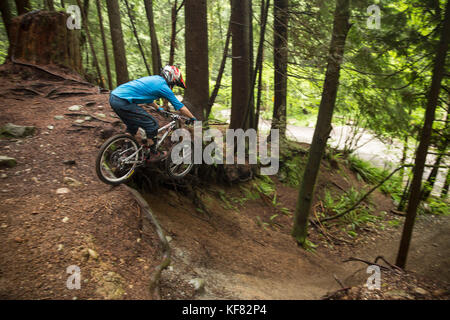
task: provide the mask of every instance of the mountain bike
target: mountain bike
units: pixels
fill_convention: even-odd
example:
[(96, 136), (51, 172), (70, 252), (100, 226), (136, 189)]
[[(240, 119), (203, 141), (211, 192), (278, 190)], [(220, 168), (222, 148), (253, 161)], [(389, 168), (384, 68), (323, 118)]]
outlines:
[[(137, 141), (134, 137), (129, 134), (124, 133), (113, 136), (103, 143), (98, 153), (96, 160), (96, 172), (100, 180), (106, 184), (117, 185), (129, 181), (135, 173), (137, 168), (148, 165), (146, 159), (144, 152), (144, 146)], [(193, 148), (182, 148), (182, 163), (176, 163), (172, 161), (171, 152), (173, 146), (171, 141), (164, 143), (166, 138), (170, 136), (176, 128), (180, 128), (183, 120), (187, 124), (191, 124), (194, 122), (186, 117), (173, 113), (165, 111), (158, 111), (166, 117), (172, 119), (169, 123), (158, 129), (158, 136), (163, 135), (159, 138), (155, 139), (156, 146), (156, 150), (166, 149), (168, 156), (160, 161), (165, 161), (165, 169), (169, 176), (174, 179), (180, 179), (186, 176), (192, 169), (194, 165), (193, 152)]]

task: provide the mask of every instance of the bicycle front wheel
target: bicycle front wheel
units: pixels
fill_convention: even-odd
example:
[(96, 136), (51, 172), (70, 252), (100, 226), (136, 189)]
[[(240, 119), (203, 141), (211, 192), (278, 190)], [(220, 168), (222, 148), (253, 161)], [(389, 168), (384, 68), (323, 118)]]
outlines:
[(183, 150), (177, 155), (178, 161), (174, 161), (172, 158), (172, 149), (170, 150), (169, 155), (166, 160), (166, 170), (169, 176), (175, 180), (180, 179), (184, 177), (193, 169), (194, 165), (194, 157), (193, 153), (194, 147), (193, 142), (190, 147), (188, 147)]

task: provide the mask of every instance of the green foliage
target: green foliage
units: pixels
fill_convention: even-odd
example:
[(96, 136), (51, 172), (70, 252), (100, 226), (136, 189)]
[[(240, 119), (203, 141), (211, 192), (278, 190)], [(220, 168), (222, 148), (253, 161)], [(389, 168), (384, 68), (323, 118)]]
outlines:
[(307, 239), (306, 238), (302, 245), (303, 248), (307, 251), (314, 253), (316, 248), (319, 246), (315, 244), (314, 243)]
[(260, 199), (260, 197), (259, 192), (253, 191), (252, 188), (246, 188), (246, 187), (241, 185), (240, 188), (243, 192), (244, 194), (244, 198), (248, 199), (249, 200), (256, 200)]
[(253, 184), (257, 191), (269, 197), (270, 197), (274, 196), (276, 191), (275, 188), (274, 181), (273, 183), (272, 179), (265, 175), (261, 175), (256, 178), (254, 183)]
[(226, 195), (225, 191), (221, 189), (219, 189), (218, 192), (219, 197), (223, 203), (222, 205), (224, 209), (229, 210), (236, 210), (236, 207), (232, 204), (230, 202)]
[[(349, 156), (348, 160), (351, 169), (357, 173), (357, 177), (361, 177), (364, 181), (373, 185), (377, 184), (390, 174), (389, 170), (385, 170), (375, 167), (368, 162), (353, 156)], [(380, 190), (385, 194), (390, 194), (395, 201), (400, 201), (403, 191), (402, 181), (400, 175), (396, 174), (380, 186)]]
[[(373, 214), (373, 208), (369, 205), (360, 205), (353, 210), (338, 219), (338, 223), (344, 226), (343, 228), (347, 233), (353, 237), (356, 237), (358, 228), (370, 222), (375, 222), (383, 218)], [(326, 190), (323, 200), (323, 205), (326, 210), (333, 213), (333, 215), (342, 213), (355, 204), (361, 197), (365, 191), (358, 192), (352, 187), (348, 192), (335, 199), (329, 190)], [(320, 213), (320, 217), (325, 217), (324, 213)]]
[(427, 203), (429, 204), (431, 213), (433, 214), (442, 215), (450, 215), (450, 207), (448, 202), (438, 197), (432, 196), (431, 195), (428, 199)]
[(399, 227), (401, 225), (401, 221), (396, 219), (392, 220), (389, 220), (388, 223), (390, 226), (398, 228), (396, 227)]
[(282, 145), (280, 152), (281, 159), (280, 170), (278, 176), (279, 180), (285, 184), (291, 187), (298, 187), (303, 177), (304, 168), (305, 168), (307, 159), (306, 155), (308, 151), (300, 146), (294, 142), (288, 141)]
[(267, 230), (267, 226), (269, 226), (269, 223), (265, 222), (263, 222), (259, 216), (256, 216), (256, 221), (259, 226), (263, 228), (265, 229), (263, 230)]

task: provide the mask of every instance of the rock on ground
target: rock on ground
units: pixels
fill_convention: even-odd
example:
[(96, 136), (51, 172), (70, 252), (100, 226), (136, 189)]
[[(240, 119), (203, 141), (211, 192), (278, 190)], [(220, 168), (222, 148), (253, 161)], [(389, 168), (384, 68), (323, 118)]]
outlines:
[(0, 133), (3, 134), (19, 138), (19, 137), (23, 137), (28, 136), (34, 134), (35, 130), (35, 126), (23, 126), (17, 125), (10, 123), (5, 124), (0, 130)]
[(4, 156), (0, 156), (0, 167), (14, 167), (17, 163), (16, 159), (12, 158), (13, 157)]

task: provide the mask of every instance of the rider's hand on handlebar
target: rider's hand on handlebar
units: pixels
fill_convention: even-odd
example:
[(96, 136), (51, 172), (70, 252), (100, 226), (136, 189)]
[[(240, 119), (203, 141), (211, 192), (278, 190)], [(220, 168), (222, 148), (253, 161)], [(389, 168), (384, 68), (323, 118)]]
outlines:
[(196, 121), (198, 120), (194, 117), (191, 118), (185, 122), (187, 125), (193, 124), (195, 120)]

